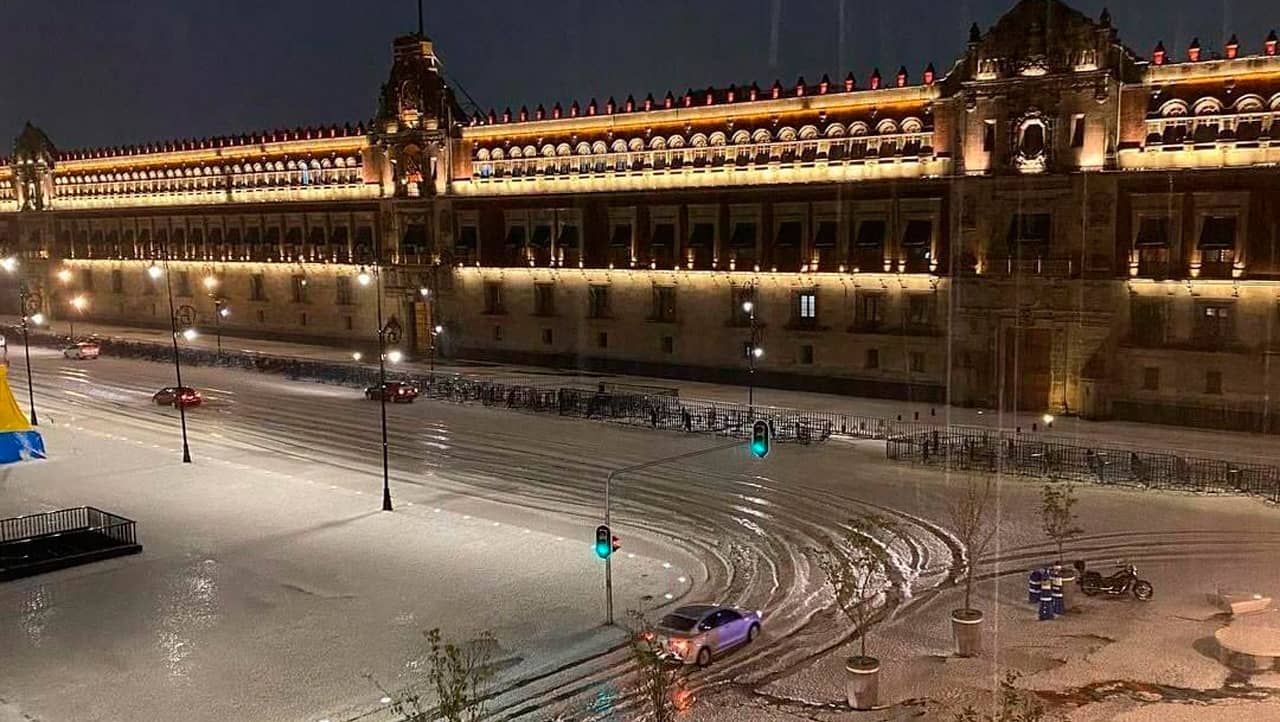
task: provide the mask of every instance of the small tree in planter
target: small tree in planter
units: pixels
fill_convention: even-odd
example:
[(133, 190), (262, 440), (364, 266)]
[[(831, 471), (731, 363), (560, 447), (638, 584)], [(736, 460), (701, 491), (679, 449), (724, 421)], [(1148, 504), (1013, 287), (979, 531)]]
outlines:
[(632, 621), (629, 644), (633, 660), (636, 664), (639, 680), (638, 689), (653, 722), (671, 722), (675, 716), (688, 702), (682, 694), (685, 665), (673, 664), (664, 658), (662, 644), (652, 631), (652, 626), (641, 612), (633, 610), (627, 613)]
[(1044, 532), (1056, 545), (1058, 565), (1063, 565), (1063, 547), (1072, 539), (1082, 534), (1084, 530), (1077, 525), (1077, 515), (1074, 509), (1078, 502), (1072, 482), (1049, 481), (1042, 487), (1041, 518)]
[(1072, 539), (1084, 533), (1078, 525), (1075, 507), (1078, 501), (1073, 484), (1051, 480), (1043, 486), (1042, 494), (1041, 515), (1043, 528), (1046, 534), (1056, 544), (1058, 572), (1062, 579), (1063, 609), (1068, 610), (1075, 608), (1076, 574), (1072, 567), (1064, 564), (1063, 557), (1064, 546)]
[(491, 633), (484, 631), (476, 641), (464, 648), (443, 639), (437, 627), (425, 632), (430, 648), (427, 660), (427, 686), (436, 703), (432, 706), (421, 692), (407, 691), (393, 695), (369, 676), (370, 681), (387, 697), (391, 698), (390, 709), (400, 722), (429, 722), (435, 720), (450, 722), (477, 722), (484, 717), (489, 688), (494, 672), (488, 650), (496, 646), (496, 640)]
[(986, 474), (968, 474), (963, 477), (963, 484), (958, 495), (949, 509), (956, 536), (965, 549), (968, 559), (964, 580), (965, 585), (964, 606), (952, 612), (953, 631), (957, 652), (961, 656), (975, 656), (981, 652), (981, 624), (984, 616), (982, 612), (973, 608), (971, 604), (972, 589), (978, 561), (985, 553), (996, 532), (996, 526), (993, 522), (992, 514), (996, 500), (996, 485), (994, 476)]
[(850, 520), (842, 538), (828, 549), (814, 550), (813, 555), (833, 589), (837, 606), (854, 625), (860, 646), (860, 655), (849, 659), (846, 666), (851, 675), (847, 690), (850, 705), (857, 709), (868, 709), (877, 705), (879, 661), (867, 654), (867, 633), (879, 610), (876, 603), (892, 587), (890, 554), (880, 538), (893, 529), (891, 522), (874, 514), (867, 514)]

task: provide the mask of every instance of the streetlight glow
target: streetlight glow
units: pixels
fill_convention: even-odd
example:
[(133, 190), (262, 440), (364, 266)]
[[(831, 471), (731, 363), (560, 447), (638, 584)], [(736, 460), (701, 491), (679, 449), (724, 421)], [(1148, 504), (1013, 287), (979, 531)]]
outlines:
[(444, 329), (442, 325), (435, 325), (433, 329), (436, 334), (438, 334), (442, 333)]
[(760, 346), (753, 347), (752, 353), (755, 358), (759, 358), (763, 356), (763, 350)]
[(64, 283), (69, 283), (72, 278), (72, 274), (71, 269), (63, 268), (58, 271), (57, 275), (58, 279)]
[(754, 308), (753, 302), (749, 301), (745, 301), (742, 305), (743, 311), (748, 314), (752, 312)]
[(38, 326), (43, 324), (45, 319), (42, 313), (37, 312), (29, 317), (29, 319), (33, 324)]
[(1047, 425), (1052, 424), (1055, 418), (1052, 414), (1045, 413), (1042, 417), (1042, 421)]
[(356, 278), (359, 284), (363, 286), (367, 286), (371, 281), (371, 276), (366, 270), (361, 270), (358, 274)]
[(429, 296), (430, 290), (425, 287), (421, 287), (419, 290), (420, 295), (424, 297)]
[(16, 270), (18, 263), (15, 257), (9, 256), (0, 261), (0, 268), (8, 272), (12, 272)]
[(83, 311), (88, 304), (87, 299), (82, 295), (78, 295), (72, 299), (70, 303), (77, 311)]
[(230, 314), (229, 308), (224, 306), (219, 309), (218, 313), (220, 317), (227, 318)]
[(203, 283), (206, 289), (213, 290), (218, 284), (218, 280), (215, 276), (209, 275), (211, 276), (207, 276), (203, 279)]
[(158, 266), (153, 264), (148, 267), (148, 271), (149, 276), (153, 279), (158, 279), (162, 273), (162, 269)]
[(198, 336), (198, 332), (192, 328), (188, 328), (183, 331), (182, 335), (185, 340), (190, 341), (194, 340)]
[(392, 349), (387, 355), (387, 358), (390, 362), (395, 363), (399, 363), (403, 359), (403, 355), (401, 351)]
[(354, 361), (359, 361), (361, 360), (363, 356), (361, 352), (357, 351), (352, 353), (352, 357)]

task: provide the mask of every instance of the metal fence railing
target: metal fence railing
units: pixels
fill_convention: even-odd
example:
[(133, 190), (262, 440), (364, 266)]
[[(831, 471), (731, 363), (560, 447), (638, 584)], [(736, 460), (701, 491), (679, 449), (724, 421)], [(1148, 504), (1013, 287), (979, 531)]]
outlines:
[(92, 507), (85, 506), (4, 519), (0, 519), (0, 544), (8, 544), (75, 532), (98, 532), (121, 544), (136, 544), (136, 522)]
[(1108, 445), (1042, 438), (995, 430), (950, 427), (926, 430), (890, 436), (886, 441), (887, 458), (967, 470), (999, 471), (1015, 475), (1068, 479), (1106, 484), (1121, 484), (1163, 489), (1255, 495), (1280, 503), (1280, 468), (1274, 465), (1180, 455), (1172, 452), (1129, 449)]

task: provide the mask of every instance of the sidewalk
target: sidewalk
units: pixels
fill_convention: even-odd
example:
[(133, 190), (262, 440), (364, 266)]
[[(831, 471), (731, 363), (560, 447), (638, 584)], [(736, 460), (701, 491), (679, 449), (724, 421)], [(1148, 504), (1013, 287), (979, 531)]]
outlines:
[[(1089, 421), (1071, 417), (1054, 418), (1052, 432), (1057, 439), (1089, 443), (1122, 445), (1151, 450), (1170, 450), (1178, 454), (1267, 463), (1280, 463), (1280, 438), (1267, 435), (1119, 421)], [(919, 420), (923, 422), (978, 426), (1032, 433), (1033, 423), (1039, 433), (1046, 430), (1040, 414), (1015, 414), (899, 401), (757, 387), (753, 392), (755, 405), (844, 413), (892, 419)], [(746, 387), (647, 377), (449, 359), (435, 363), (435, 371), (536, 386), (595, 386), (601, 382), (642, 385), (678, 389), (681, 398), (743, 403), (748, 399)], [(354, 363), (350, 350), (311, 344), (237, 337), (222, 335), (223, 350), (341, 363)], [(159, 344), (169, 344), (169, 333), (163, 330), (94, 323), (76, 323), (77, 337), (94, 335)], [(217, 344), (215, 336), (203, 335), (183, 345), (212, 350)], [(430, 366), (423, 361), (399, 363), (398, 368), (425, 373)], [(17, 317), (0, 316), (0, 324), (18, 324)], [(52, 327), (55, 332), (65, 331), (66, 323), (58, 322)]]

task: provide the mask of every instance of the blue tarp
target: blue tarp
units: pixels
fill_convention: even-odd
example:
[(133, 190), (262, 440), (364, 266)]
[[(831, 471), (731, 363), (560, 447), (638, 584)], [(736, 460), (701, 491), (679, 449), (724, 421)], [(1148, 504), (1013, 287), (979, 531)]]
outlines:
[(39, 432), (34, 430), (18, 431), (0, 432), (0, 464), (4, 464), (33, 459), (41, 459), (46, 458), (43, 440)]

